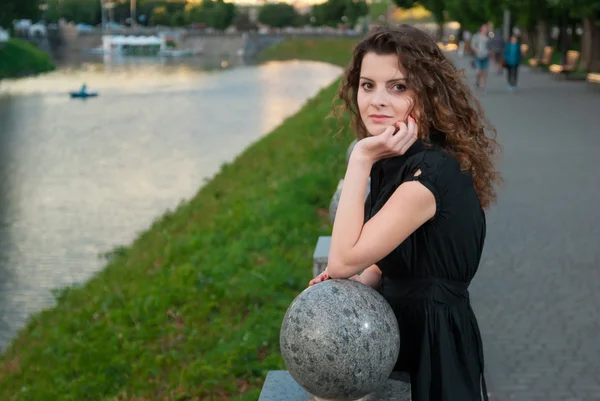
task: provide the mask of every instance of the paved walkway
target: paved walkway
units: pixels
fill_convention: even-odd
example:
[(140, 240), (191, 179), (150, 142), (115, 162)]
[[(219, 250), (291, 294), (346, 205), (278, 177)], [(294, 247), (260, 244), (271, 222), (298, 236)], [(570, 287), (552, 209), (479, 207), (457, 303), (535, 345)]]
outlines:
[[(498, 400), (539, 401), (600, 401), (600, 91), (589, 91), (584, 82), (553, 81), (546, 73), (535, 73), (523, 67), (520, 72), (520, 92), (508, 94), (504, 77), (491, 74), (487, 92), (479, 97), (491, 120), (496, 125), (504, 152), (501, 170), (506, 181), (497, 204), (488, 212), (488, 236), (481, 267), (471, 287), (472, 301), (484, 338), (487, 377), (489, 390)], [(467, 59), (457, 59), (457, 64), (467, 66)], [(473, 82), (474, 72), (468, 68), (468, 75)]]

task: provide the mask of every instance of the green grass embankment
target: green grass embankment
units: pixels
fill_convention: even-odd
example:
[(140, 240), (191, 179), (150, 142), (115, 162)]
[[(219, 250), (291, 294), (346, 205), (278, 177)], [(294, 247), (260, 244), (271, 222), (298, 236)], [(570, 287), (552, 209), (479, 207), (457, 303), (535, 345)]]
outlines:
[(48, 54), (41, 51), (26, 41), (18, 39), (11, 39), (2, 45), (0, 42), (0, 79), (15, 78), (51, 71), (55, 68)]
[[(57, 306), (35, 315), (0, 359), (0, 399), (13, 401), (172, 400), (257, 400), (266, 372), (284, 367), (279, 351), (279, 329), (285, 311), (293, 299), (306, 285), (311, 276), (312, 254), (318, 236), (330, 232), (327, 209), (330, 199), (345, 168), (345, 153), (351, 138), (347, 132), (334, 136), (340, 124), (334, 119), (327, 119), (338, 81), (306, 103), (302, 109), (220, 171), (194, 198), (158, 219), (130, 245), (113, 252), (107, 267), (84, 285), (65, 290), (57, 295)], [(262, 59), (303, 58), (345, 64), (350, 58), (351, 40), (299, 40), (282, 43), (266, 52)]]
[(344, 66), (349, 62), (352, 51), (358, 40), (350, 38), (324, 38), (322, 39), (296, 39), (286, 40), (278, 44), (267, 49), (259, 55), (259, 59), (263, 61), (270, 60), (283, 60), (298, 59), (324, 62)]

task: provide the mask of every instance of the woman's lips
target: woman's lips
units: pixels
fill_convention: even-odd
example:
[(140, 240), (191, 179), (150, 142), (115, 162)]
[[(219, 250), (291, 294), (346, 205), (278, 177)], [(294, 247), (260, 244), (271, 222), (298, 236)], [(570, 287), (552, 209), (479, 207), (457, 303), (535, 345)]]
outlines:
[(371, 120), (375, 123), (380, 124), (378, 123), (383, 123), (392, 118), (391, 116), (380, 114), (373, 114), (369, 116)]

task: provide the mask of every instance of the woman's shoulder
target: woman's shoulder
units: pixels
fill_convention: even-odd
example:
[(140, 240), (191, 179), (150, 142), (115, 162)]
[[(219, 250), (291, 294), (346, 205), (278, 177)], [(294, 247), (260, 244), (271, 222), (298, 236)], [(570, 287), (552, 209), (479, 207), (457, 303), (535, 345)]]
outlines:
[(407, 159), (405, 166), (406, 174), (420, 170), (420, 174), (440, 176), (447, 178), (456, 177), (464, 175), (459, 162), (447, 150), (439, 148), (427, 148), (413, 155)]
[(419, 181), (434, 193), (438, 202), (443, 198), (464, 197), (468, 193), (473, 193), (474, 189), (472, 177), (470, 173), (463, 170), (458, 160), (450, 153), (446, 149), (430, 148), (411, 156), (400, 173), (397, 177), (396, 186), (397, 187), (408, 181)]
[(407, 162), (405, 171), (399, 179), (397, 185), (410, 181), (418, 181), (433, 193), (436, 201), (436, 215), (447, 214), (449, 210), (466, 210), (474, 207), (479, 208), (479, 200), (474, 185), (471, 174), (463, 170), (458, 160), (448, 151), (440, 149), (428, 149), (414, 156)]

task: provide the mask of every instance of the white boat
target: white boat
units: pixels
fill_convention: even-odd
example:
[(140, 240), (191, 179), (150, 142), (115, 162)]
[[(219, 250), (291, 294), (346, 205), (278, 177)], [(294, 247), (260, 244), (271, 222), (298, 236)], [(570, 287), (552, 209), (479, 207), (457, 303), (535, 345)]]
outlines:
[(172, 46), (173, 40), (170, 36), (161, 34), (160, 36), (146, 36), (104, 35), (102, 38), (102, 47), (87, 51), (93, 54), (102, 54), (154, 56), (169, 57), (180, 57), (197, 55), (202, 53), (202, 49), (180, 49)]
[(201, 54), (201, 50), (197, 49), (163, 49), (158, 51), (158, 56), (167, 57), (177, 57), (192, 56)]

